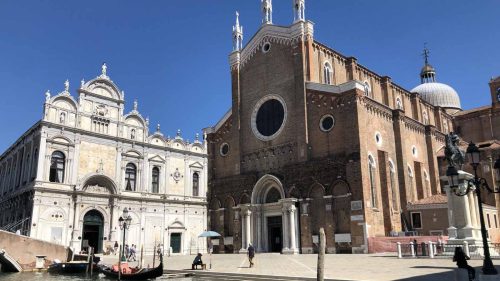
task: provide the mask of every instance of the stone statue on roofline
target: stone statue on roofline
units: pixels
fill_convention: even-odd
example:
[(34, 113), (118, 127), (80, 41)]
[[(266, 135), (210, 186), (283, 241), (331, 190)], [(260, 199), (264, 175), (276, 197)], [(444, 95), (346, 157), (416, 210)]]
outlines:
[(459, 148), (459, 144), (460, 140), (458, 135), (453, 132), (451, 132), (447, 135), (445, 135), (445, 144), (446, 142), (445, 151), (445, 156), (447, 161), (449, 165), (454, 167), (458, 170), (462, 169), (465, 159), (465, 155), (464, 151)]

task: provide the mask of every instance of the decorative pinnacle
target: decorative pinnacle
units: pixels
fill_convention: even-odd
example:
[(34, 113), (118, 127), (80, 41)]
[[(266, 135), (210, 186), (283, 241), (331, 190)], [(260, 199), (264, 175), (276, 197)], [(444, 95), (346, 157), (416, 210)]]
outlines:
[(138, 102), (136, 98), (133, 103), (133, 111), (137, 111), (138, 106)]
[(159, 133), (160, 129), (160, 123), (158, 123), (157, 126), (157, 130)]
[(80, 87), (81, 86), (82, 89), (84, 87), (85, 81), (82, 77), (81, 83)]
[(427, 65), (428, 64), (428, 60), (430, 52), (430, 51), (427, 47), (427, 43), (424, 43), (424, 49), (423, 54), (422, 54), (425, 60), (425, 64)]
[(107, 76), (107, 66), (105, 62), (103, 63), (101, 69), (102, 67), (102, 76)]
[(196, 133), (195, 136), (195, 141), (197, 141), (198, 143), (199, 139), (199, 133)]
[(181, 137), (181, 131), (182, 130), (178, 129), (176, 135), (177, 137)]
[(47, 90), (45, 94), (46, 103), (47, 102), (50, 100), (51, 95), (50, 90)]
[(69, 91), (69, 80), (67, 79), (64, 83), (64, 87), (65, 87), (64, 91), (67, 92)]

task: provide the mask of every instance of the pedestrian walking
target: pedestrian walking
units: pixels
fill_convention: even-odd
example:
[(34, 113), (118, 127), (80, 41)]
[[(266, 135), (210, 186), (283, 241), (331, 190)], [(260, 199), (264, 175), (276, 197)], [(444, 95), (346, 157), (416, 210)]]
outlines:
[(255, 249), (251, 243), (249, 243), (249, 246), (247, 250), (247, 253), (249, 260), (250, 265), (249, 266), (250, 268), (253, 267), (254, 264), (253, 259), (255, 255)]
[(453, 261), (457, 263), (458, 268), (468, 269), (469, 281), (471, 281), (475, 279), (475, 269), (469, 265), (468, 266), (467, 260), (471, 259), (464, 252), (462, 248), (463, 247), (455, 247), (455, 252), (453, 257)]
[(136, 261), (136, 247), (133, 243), (130, 249), (130, 252), (128, 260), (131, 261)]
[(115, 256), (118, 251), (119, 246), (117, 241), (115, 241), (114, 246), (114, 254)]
[(125, 257), (128, 260), (130, 252), (130, 249), (128, 244), (126, 244), (124, 249)]
[(158, 260), (159, 259), (161, 259), (160, 255), (163, 253), (162, 245), (160, 244), (158, 244), (157, 249)]

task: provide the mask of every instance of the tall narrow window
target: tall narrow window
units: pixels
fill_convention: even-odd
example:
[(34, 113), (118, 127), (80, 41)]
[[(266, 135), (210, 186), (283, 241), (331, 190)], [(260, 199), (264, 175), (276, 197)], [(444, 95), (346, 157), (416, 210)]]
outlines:
[(34, 156), (32, 160), (31, 175), (31, 180), (34, 180), (36, 178), (37, 174), (38, 166), (37, 168), (38, 160), (38, 148), (36, 148), (34, 154)]
[(408, 166), (408, 183), (409, 185), (408, 190), (410, 197), (409, 195), (409, 200), (411, 203), (414, 199), (415, 201), (414, 181), (414, 179), (413, 172), (410, 166)]
[(159, 176), (160, 172), (158, 167), (154, 167), (152, 170), (152, 193), (159, 193)]
[(377, 206), (377, 194), (375, 176), (375, 167), (376, 169), (375, 161), (371, 155), (369, 155), (369, 178), (370, 182), (371, 200), (371, 204), (373, 208), (376, 208)]
[(199, 196), (199, 174), (197, 173), (193, 173), (193, 196)]
[(128, 163), (126, 167), (125, 178), (126, 190), (129, 191), (135, 191), (136, 189), (136, 167), (134, 164), (130, 163)]
[(332, 68), (328, 62), (325, 62), (323, 69), (324, 81), (325, 84), (331, 84), (332, 74)]
[(58, 151), (52, 152), (51, 161), (49, 179), (50, 182), (54, 182), (61, 183), (64, 181), (65, 161), (65, 156), (62, 152)]
[(371, 97), (371, 89), (370, 85), (368, 81), (365, 81), (364, 84), (364, 95), (370, 97)]
[(399, 210), (398, 199), (395, 172), (395, 168), (392, 162), (389, 161), (389, 173), (390, 171), (389, 180), (390, 188), (392, 199), (392, 206), (393, 210), (397, 211)]

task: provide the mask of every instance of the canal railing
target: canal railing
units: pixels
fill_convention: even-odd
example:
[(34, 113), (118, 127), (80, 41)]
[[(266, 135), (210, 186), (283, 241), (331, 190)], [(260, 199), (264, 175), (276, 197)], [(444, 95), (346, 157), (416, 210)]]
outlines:
[[(447, 244), (429, 241), (428, 243), (423, 242), (419, 243), (409, 242), (411, 243), (405, 243), (397, 242), (397, 250), (398, 258), (452, 258), (456, 247), (461, 247), (466, 255), (473, 259), (484, 259), (484, 248), (482, 244), (470, 244), (466, 241), (460, 244), (447, 243)], [(489, 243), (490, 255), (492, 259), (500, 259), (500, 243)]]

